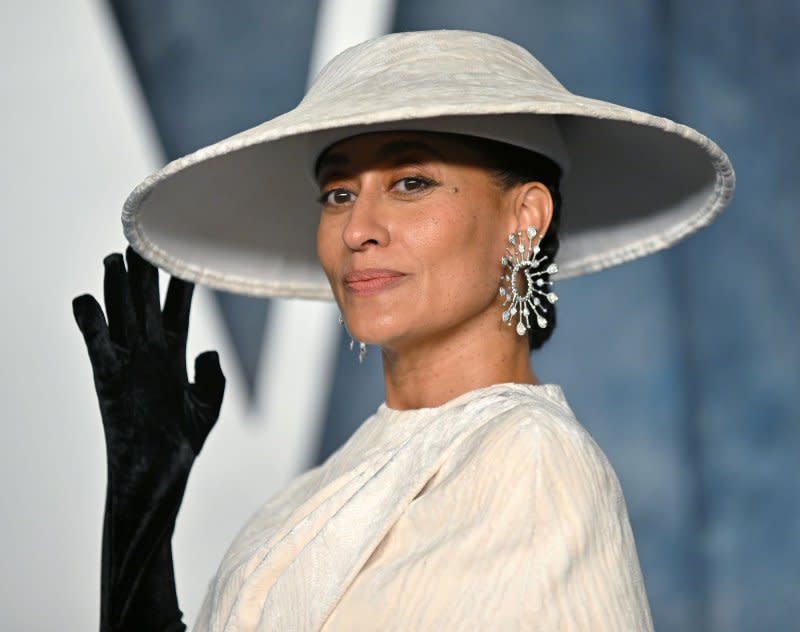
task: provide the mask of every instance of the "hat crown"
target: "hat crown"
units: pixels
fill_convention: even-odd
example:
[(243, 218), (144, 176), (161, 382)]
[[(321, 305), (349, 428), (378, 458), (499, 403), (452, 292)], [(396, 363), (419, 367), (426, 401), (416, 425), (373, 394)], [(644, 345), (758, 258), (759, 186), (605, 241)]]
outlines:
[[(438, 30), (391, 34), (364, 42), (347, 49), (332, 59), (318, 74), (299, 107), (315, 107), (332, 100), (347, 100), (352, 109), (352, 99), (363, 99), (365, 110), (380, 104), (383, 96), (403, 91), (410, 104), (422, 105), (418, 99), (425, 99), (426, 104), (438, 101), (496, 99), (499, 91), (511, 98), (528, 98), (554, 92), (563, 94), (568, 92), (547, 69), (524, 48), (500, 37), (478, 32), (451, 30)], [(328, 103), (328, 109), (336, 104)]]

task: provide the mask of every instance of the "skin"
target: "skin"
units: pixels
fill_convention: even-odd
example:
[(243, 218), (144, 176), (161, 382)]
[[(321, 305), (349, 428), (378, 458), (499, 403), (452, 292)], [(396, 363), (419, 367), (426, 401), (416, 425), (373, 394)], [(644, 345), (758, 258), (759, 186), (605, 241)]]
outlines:
[[(341, 141), (326, 151), (318, 165), (321, 211), (317, 235), (318, 255), (349, 332), (355, 339), (381, 346), (387, 407), (400, 410), (438, 406), (470, 390), (504, 382), (538, 384), (530, 362), (527, 338), (501, 322), (501, 300), (498, 294), (501, 265), (508, 233), (534, 226), (540, 236), (545, 234), (552, 215), (552, 199), (545, 185), (530, 181), (504, 191), (483, 165), (480, 157), (452, 137), (422, 132), (367, 133)], [(366, 270), (356, 281), (346, 274)]]

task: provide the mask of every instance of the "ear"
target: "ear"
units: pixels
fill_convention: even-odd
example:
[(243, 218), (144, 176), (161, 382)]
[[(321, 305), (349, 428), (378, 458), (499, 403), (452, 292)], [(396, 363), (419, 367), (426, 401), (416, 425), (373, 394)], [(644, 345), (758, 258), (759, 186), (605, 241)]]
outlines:
[(551, 221), (553, 212), (553, 202), (551, 194), (545, 185), (540, 182), (528, 182), (521, 185), (516, 193), (515, 206), (515, 212), (518, 230), (525, 231), (529, 225), (535, 227), (539, 240), (545, 235)]

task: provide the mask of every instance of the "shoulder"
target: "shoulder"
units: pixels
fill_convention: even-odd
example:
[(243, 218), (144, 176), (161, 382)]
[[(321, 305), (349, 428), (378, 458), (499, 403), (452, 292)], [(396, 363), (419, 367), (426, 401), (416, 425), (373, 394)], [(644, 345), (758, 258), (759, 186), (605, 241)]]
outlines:
[(499, 487), (513, 492), (516, 511), (534, 511), (539, 518), (548, 513), (578, 512), (586, 517), (599, 512), (611, 516), (627, 519), (621, 486), (613, 468), (603, 451), (576, 417), (559, 388), (548, 384), (548, 388), (520, 388), (513, 392), (507, 406), (470, 437), (460, 448), (457, 460), (464, 466), (482, 473)]
[(503, 411), (492, 418), (474, 438), (495, 457), (497, 451), (512, 461), (520, 460), (529, 465), (577, 469), (587, 473), (613, 471), (607, 457), (588, 431), (578, 420), (564, 397), (560, 388), (554, 385), (545, 385), (537, 388), (520, 385), (510, 385), (519, 387), (510, 392), (508, 404)]
[(604, 484), (618, 489), (618, 482), (612, 466), (605, 454), (588, 431), (580, 422), (566, 402), (562, 401), (548, 407), (520, 403), (513, 413), (512, 433), (517, 452), (521, 458), (529, 458), (537, 465), (540, 482), (555, 475), (565, 482), (581, 480), (586, 484)]

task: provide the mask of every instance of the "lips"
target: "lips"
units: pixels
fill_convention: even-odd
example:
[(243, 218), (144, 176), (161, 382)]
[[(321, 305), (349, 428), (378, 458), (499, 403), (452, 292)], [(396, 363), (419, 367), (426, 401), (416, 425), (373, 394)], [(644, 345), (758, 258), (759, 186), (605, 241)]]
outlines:
[(348, 272), (343, 278), (345, 286), (351, 293), (358, 295), (365, 295), (374, 294), (394, 286), (405, 278), (405, 274), (396, 270), (384, 269), (366, 269)]

